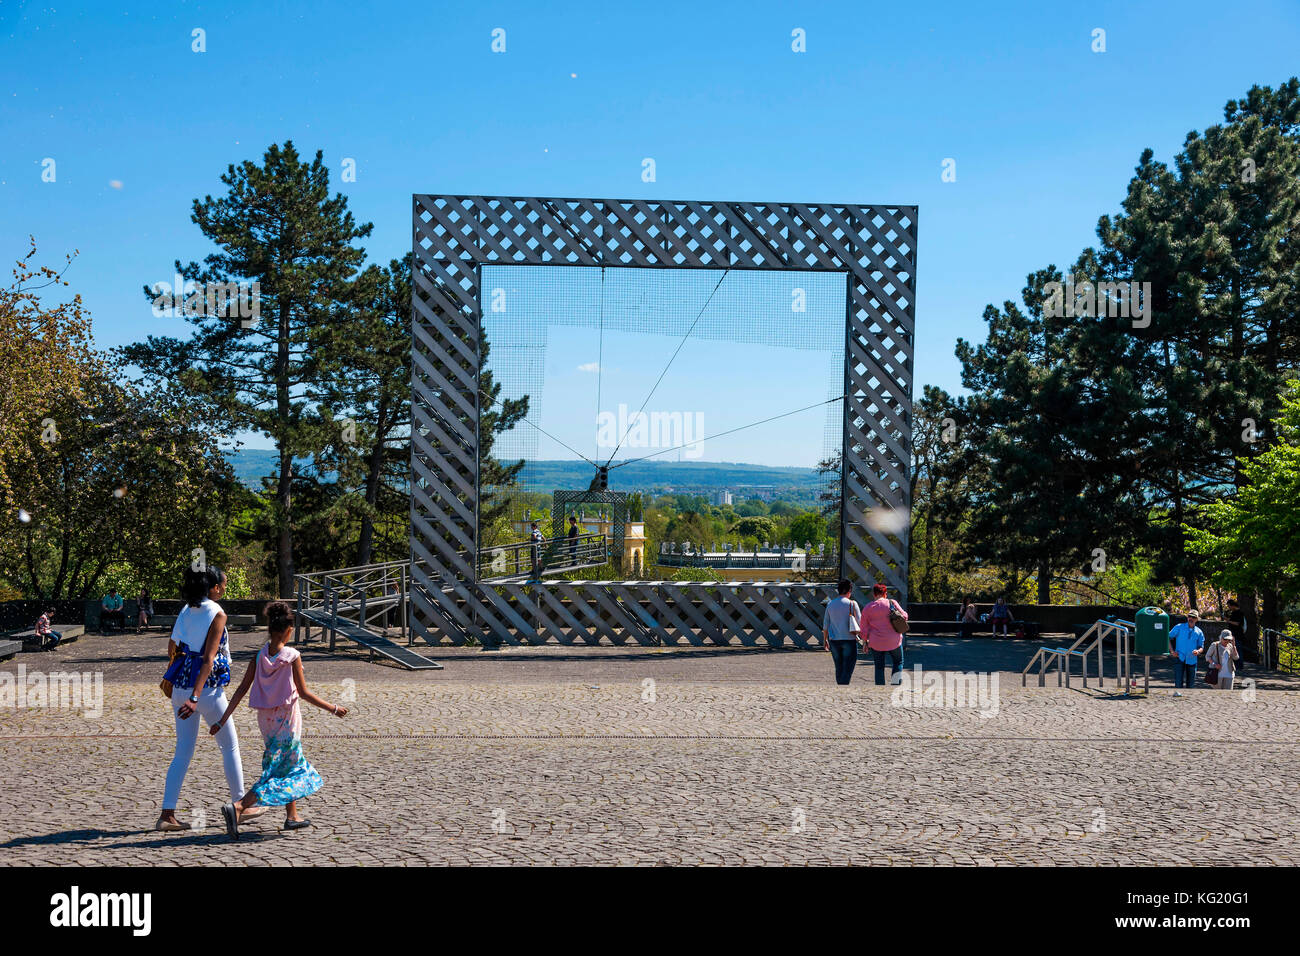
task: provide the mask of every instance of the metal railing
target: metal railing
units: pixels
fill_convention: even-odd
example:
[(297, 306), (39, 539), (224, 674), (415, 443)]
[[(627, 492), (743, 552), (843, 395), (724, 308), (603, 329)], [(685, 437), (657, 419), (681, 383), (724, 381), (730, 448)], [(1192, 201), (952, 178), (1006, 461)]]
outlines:
[(607, 536), (601, 532), (579, 534), (573, 538), (559, 537), (544, 539), (538, 544), (528, 541), (480, 549), (477, 567), (481, 578), (492, 578), (530, 576), (534, 574), (533, 563), (535, 551), (540, 570), (562, 571), (575, 568), (606, 564), (609, 560)]
[[(414, 635), (409, 625), (409, 598), (412, 587), (412, 562), (407, 559), (295, 575), (295, 595), (300, 625), (294, 639), (309, 642), (311, 629), (301, 612), (314, 611), (326, 614), (335, 621), (346, 622), (388, 636), (392, 629), (408, 644), (414, 643)], [(540, 549), (541, 566), (555, 571), (604, 564), (609, 561), (607, 537), (601, 533), (585, 533), (572, 538), (544, 539), (540, 545), (525, 542), (484, 549), (479, 552), (479, 573), (482, 578), (528, 576), (533, 572), (532, 560), (534, 546)], [(334, 633), (330, 630), (331, 650), (334, 645)]]
[(414, 641), (408, 623), (408, 597), (410, 590), (411, 561), (405, 560), (295, 575), (296, 605), (299, 611), (320, 610), (337, 620), (347, 621), (364, 628), (382, 631), (385, 637), (391, 629), (396, 629), (408, 644)]
[(1039, 648), (1022, 672), (1022, 686), (1026, 686), (1030, 671), (1037, 664), (1038, 687), (1045, 686), (1045, 677), (1051, 667), (1056, 670), (1059, 687), (1064, 677), (1064, 687), (1070, 687), (1072, 659), (1078, 658), (1081, 663), (1083, 686), (1088, 687), (1088, 655), (1095, 653), (1099, 688), (1104, 686), (1104, 649), (1106, 638), (1115, 637), (1115, 655), (1118, 685), (1127, 693), (1131, 681), (1129, 638), (1136, 628), (1134, 622), (1098, 620), (1067, 647)]
[[(1272, 662), (1282, 672), (1290, 674), (1300, 672), (1300, 639), (1276, 629), (1266, 628), (1261, 631), (1261, 658), (1265, 669), (1269, 668)], [(1277, 662), (1270, 661), (1270, 649), (1275, 643), (1277, 648)]]
[(839, 556), (837, 552), (757, 552), (717, 552), (697, 553), (661, 552), (654, 556), (651, 563), (664, 567), (701, 568), (763, 568), (772, 569), (783, 568), (796, 570), (834, 568), (839, 567)]

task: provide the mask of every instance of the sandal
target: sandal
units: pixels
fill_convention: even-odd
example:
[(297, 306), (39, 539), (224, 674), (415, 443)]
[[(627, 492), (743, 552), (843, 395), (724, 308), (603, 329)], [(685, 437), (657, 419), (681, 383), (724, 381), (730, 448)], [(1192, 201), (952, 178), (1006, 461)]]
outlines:
[(239, 841), (239, 836), (238, 823), (239, 815), (233, 803), (222, 804), (221, 810), (223, 818), (225, 822), (227, 834), (232, 840)]
[(261, 816), (267, 812), (267, 807), (262, 805), (256, 805), (246, 809), (239, 813), (239, 820), (241, 823), (245, 821), (254, 819)]
[(169, 820), (160, 816), (155, 826), (156, 831), (169, 832), (177, 832), (191, 829), (191, 825), (174, 820)]

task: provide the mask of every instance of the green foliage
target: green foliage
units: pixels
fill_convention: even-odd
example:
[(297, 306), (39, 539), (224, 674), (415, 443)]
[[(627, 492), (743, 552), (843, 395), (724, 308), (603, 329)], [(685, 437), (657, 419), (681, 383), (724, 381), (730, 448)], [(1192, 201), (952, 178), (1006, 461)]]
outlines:
[(202, 548), (210, 560), (217, 560), (233, 542), (227, 520), (241, 492), (218, 446), (223, 425), (208, 405), (172, 382), (144, 389), (118, 381), (107, 367), (86, 381), (79, 395), (70, 393), (50, 408), (48, 416), (57, 428), (57, 438), (46, 442), (39, 432), (30, 436), (29, 452), (40, 466), (23, 474), (20, 489), (31, 518), (16, 535), (5, 535), (0, 545), (0, 576), (32, 598), (87, 598), (101, 590), (111, 568), (123, 567), (134, 588), (142, 580), (161, 594), (172, 594), (194, 548)]
[[(355, 556), (335, 555), (328, 563), (365, 564), (394, 557), (381, 536), (376, 555), (376, 526), (406, 518), (408, 511), (407, 487), (410, 455), (410, 306), (412, 295), (412, 255), (391, 261), (386, 269), (371, 265), (357, 280), (352, 294), (357, 304), (345, 322), (336, 322), (323, 329), (317, 347), (318, 380), (315, 391), (329, 440), (317, 457), (317, 471), (332, 471), (335, 482), (351, 490), (338, 504), (356, 517)], [(339, 553), (354, 539), (339, 542)]]
[(810, 542), (814, 547), (829, 540), (826, 518), (814, 512), (805, 512), (795, 516), (786, 527), (785, 536), (790, 542), (800, 546)]
[(1252, 435), (1250, 424), (1275, 419), (1282, 378), (1300, 365), (1295, 303), (1300, 295), (1300, 246), (1291, 239), (1300, 225), (1300, 80), (1292, 79), (1277, 89), (1253, 87), (1245, 99), (1227, 103), (1224, 123), (1190, 134), (1171, 167), (1144, 150), (1119, 212), (1098, 221), (1099, 248), (1083, 250), (1068, 273), (1080, 291), (1100, 282), (1149, 283), (1140, 314), (1118, 314), (1113, 299), (1088, 312), (1085, 301), (1054, 301), (1048, 284), (1068, 281), (1053, 265), (1030, 274), (1020, 300), (986, 308), (987, 339), (978, 347), (959, 339), (957, 350), (970, 396), (954, 405), (961, 452), (956, 468), (965, 484), (960, 546), (963, 560), (1037, 576), (1041, 598), (1059, 577), (1073, 578), (1098, 547), (1115, 566), (1129, 568), (1138, 553), (1150, 556), (1152, 582), (1182, 582), (1192, 603), (1212, 548), (1186, 549), (1184, 538), (1224, 513), (1208, 507), (1244, 484), (1244, 463), (1274, 438)]
[(730, 533), (740, 539), (759, 542), (770, 541), (777, 537), (777, 523), (769, 517), (746, 517), (740, 519), (728, 529)]
[(1184, 525), (1190, 549), (1205, 558), (1212, 580), (1239, 590), (1274, 589), (1284, 601), (1300, 597), (1300, 473), (1300, 380), (1291, 381), (1280, 397), (1281, 412), (1274, 421), (1276, 439), (1271, 446), (1240, 464), (1244, 482), (1235, 495), (1206, 504), (1198, 510), (1198, 522)]
[(1131, 605), (1137, 607), (1160, 606), (1169, 601), (1172, 595), (1171, 590), (1167, 585), (1162, 585), (1156, 580), (1154, 563), (1149, 556), (1137, 552), (1121, 565), (1113, 562), (1107, 564), (1107, 569), (1088, 582), (1092, 597), (1078, 603), (1101, 603)]
[[(281, 457), (275, 481), (274, 550), (280, 596), (292, 595), (294, 529), (298, 513), (293, 497), (293, 459), (320, 451), (335, 441), (334, 426), (317, 411), (319, 385), (333, 370), (324, 330), (350, 315), (362, 288), (355, 281), (366, 253), (354, 242), (371, 234), (372, 226), (355, 224), (344, 194), (329, 195), (329, 174), (319, 150), (311, 162), (303, 161), (291, 141), (267, 149), (261, 166), (251, 161), (229, 166), (222, 178), (226, 196), (193, 201), (192, 218), (205, 238), (218, 248), (204, 263), (175, 264), (178, 273), (198, 284), (258, 282), (260, 316), (246, 325), (236, 317), (202, 314), (185, 316), (195, 328), (189, 340), (153, 337), (123, 350), (128, 360), (159, 379), (179, 381), (193, 394), (204, 396), (237, 427), (269, 435)], [(145, 296), (152, 301), (157, 293), (146, 286)]]

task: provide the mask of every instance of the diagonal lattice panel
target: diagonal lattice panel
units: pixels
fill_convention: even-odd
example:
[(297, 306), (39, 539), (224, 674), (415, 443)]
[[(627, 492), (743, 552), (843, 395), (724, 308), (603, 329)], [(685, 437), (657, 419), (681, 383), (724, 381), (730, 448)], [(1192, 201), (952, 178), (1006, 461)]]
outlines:
[(841, 496), (841, 571), (860, 584), (881, 577), (906, 600), (911, 398), (915, 315), (917, 214), (914, 206), (415, 195), (414, 200), (412, 555), (417, 566), (412, 625), (426, 640), (562, 641), (566, 643), (719, 641), (808, 644), (817, 638), (823, 590), (813, 585), (670, 582), (547, 582), (488, 586), (477, 579), (479, 480), (478, 439), (481, 318), (480, 268), (485, 264), (814, 271), (844, 273), (847, 284)]

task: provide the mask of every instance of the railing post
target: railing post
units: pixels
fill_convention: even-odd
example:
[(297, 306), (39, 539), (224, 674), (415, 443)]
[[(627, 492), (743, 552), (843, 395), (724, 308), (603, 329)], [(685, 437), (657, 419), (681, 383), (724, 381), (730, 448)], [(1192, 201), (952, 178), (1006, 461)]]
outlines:
[(1125, 628), (1122, 635), (1122, 639), (1124, 644), (1124, 684), (1122, 689), (1124, 694), (1128, 695), (1131, 689), (1132, 679), (1130, 655), (1130, 651), (1129, 630)]
[(330, 650), (332, 654), (335, 650), (336, 644), (336, 630), (338, 618), (338, 594), (337, 590), (330, 590), (331, 604), (330, 627)]

